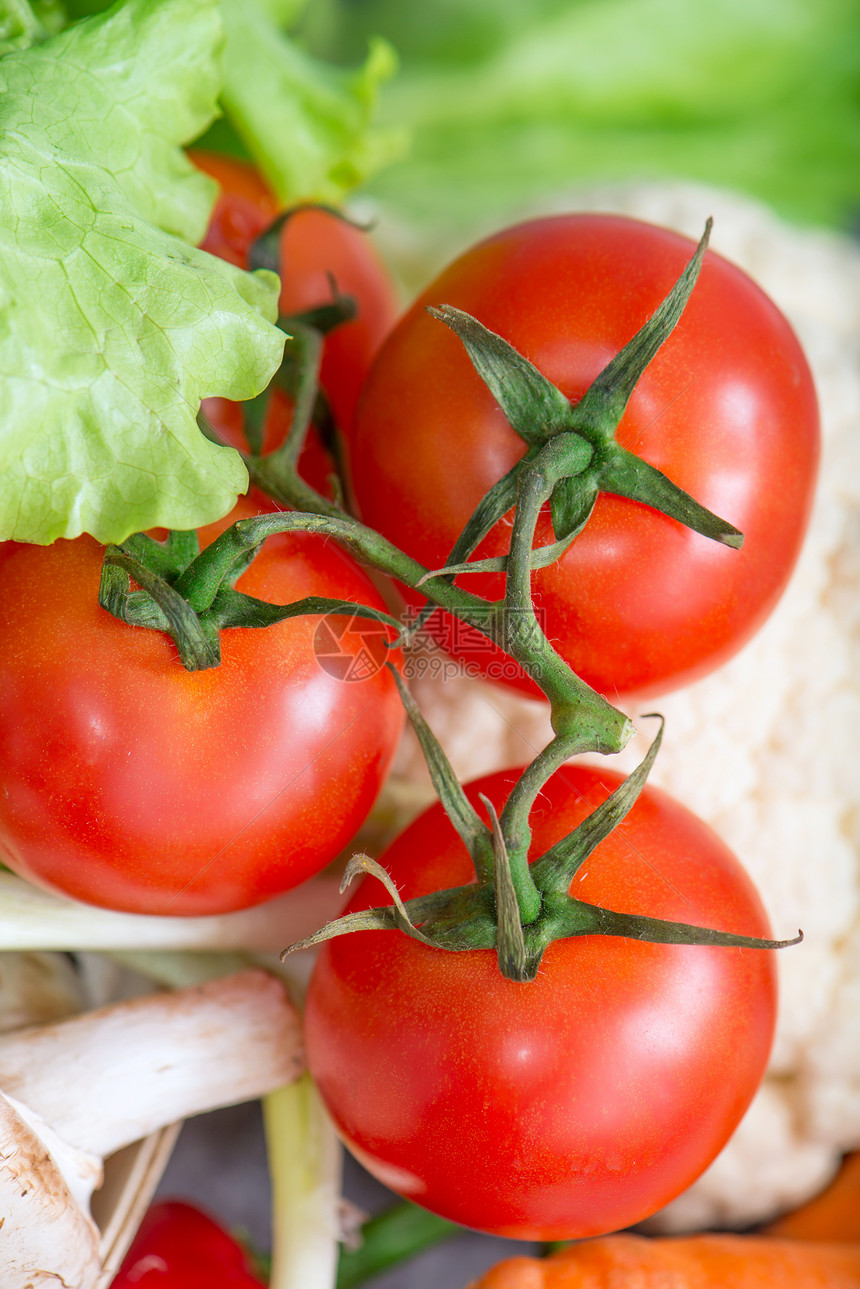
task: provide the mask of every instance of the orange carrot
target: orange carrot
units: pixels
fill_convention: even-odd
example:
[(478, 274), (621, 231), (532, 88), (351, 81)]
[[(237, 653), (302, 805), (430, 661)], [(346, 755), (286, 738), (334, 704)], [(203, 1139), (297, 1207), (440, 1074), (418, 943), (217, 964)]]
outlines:
[(826, 1244), (745, 1235), (709, 1234), (690, 1237), (657, 1239), (621, 1234), (575, 1244), (545, 1260), (514, 1258), (495, 1266), (470, 1289), (860, 1289), (860, 1245)]
[(847, 1155), (840, 1170), (829, 1187), (808, 1203), (764, 1228), (764, 1234), (800, 1240), (860, 1243), (860, 1151)]

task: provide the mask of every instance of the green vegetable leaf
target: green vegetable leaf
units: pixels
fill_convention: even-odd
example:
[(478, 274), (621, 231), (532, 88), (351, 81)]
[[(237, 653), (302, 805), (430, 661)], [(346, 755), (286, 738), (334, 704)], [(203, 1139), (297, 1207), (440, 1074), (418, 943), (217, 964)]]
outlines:
[(384, 40), (371, 40), (365, 63), (355, 71), (315, 60), (282, 32), (277, 21), (278, 9), (272, 0), (222, 0), (227, 38), (222, 103), (233, 127), (283, 203), (312, 200), (336, 203), (370, 175), (402, 154), (405, 136), (399, 128), (373, 129), (371, 125), (381, 85), (392, 76), (397, 66), (393, 48)]
[(60, 30), (64, 24), (64, 14), (58, 0), (37, 0), (31, 5), (25, 0), (0, 0), (0, 56), (16, 49), (26, 48)]
[(0, 433), (0, 538), (44, 543), (89, 532), (104, 542), (123, 541), (131, 532), (157, 525), (187, 529), (225, 514), (248, 481), (239, 454), (211, 443), (199, 432), (195, 418), (203, 396), (245, 399), (264, 389), (280, 360), (284, 336), (276, 327), (277, 278), (268, 273), (249, 275), (194, 248), (207, 223), (214, 187), (188, 163), (179, 145), (199, 134), (215, 114), (223, 36), (218, 7), (212, 0), (132, 0), (0, 60), (0, 382), (5, 410)]

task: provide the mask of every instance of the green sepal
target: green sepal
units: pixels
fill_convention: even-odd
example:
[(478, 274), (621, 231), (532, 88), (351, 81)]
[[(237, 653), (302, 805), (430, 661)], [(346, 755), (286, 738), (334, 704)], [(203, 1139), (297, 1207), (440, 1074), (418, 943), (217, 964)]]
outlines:
[(563, 517), (557, 525), (554, 517), (555, 542), (534, 547), (530, 556), (531, 570), (547, 567), (558, 560), (585, 525), (598, 495), (597, 472), (589, 468), (593, 459), (593, 448), (574, 432), (561, 432), (543, 445), (530, 448), (511, 470), (499, 480), (478, 505), (457, 541), (445, 566), (427, 573), (415, 584), (418, 588), (432, 577), (450, 577), (473, 572), (508, 572), (509, 554), (471, 562), (468, 557), (495, 524), (518, 500), (522, 480), (529, 466), (549, 456), (554, 457), (553, 466), (561, 477), (552, 494), (552, 503), (559, 494)]
[(710, 217), (706, 223), (705, 231), (693, 255), (678, 280), (652, 316), (597, 376), (576, 406), (576, 415), (572, 426), (595, 444), (614, 440), (615, 431), (636, 385), (646, 369), (670, 335), (680, 319), (697, 280), (713, 223)]
[(491, 821), (493, 840), (493, 888), (497, 926), (496, 953), (500, 972), (507, 980), (522, 981), (528, 978), (526, 964), (527, 960), (525, 940), (517, 894), (512, 875), (506, 843), (495, 807), (488, 797), (481, 793), (481, 799), (485, 806)]
[[(469, 561), (456, 565), (448, 565), (440, 569), (429, 571), (416, 582), (416, 590), (432, 578), (458, 576), (462, 574), (507, 572), (509, 559), (509, 554), (479, 560)], [(565, 553), (582, 528), (578, 529), (566, 538), (534, 547), (530, 559), (530, 569), (535, 570), (553, 565)]]
[(658, 731), (642, 761), (606, 799), (578, 825), (574, 831), (554, 844), (531, 867), (532, 877), (542, 894), (566, 893), (577, 871), (594, 850), (624, 819), (640, 795), (659, 751), (663, 735), (664, 724), (662, 716), (651, 713), (661, 722)]
[[(607, 492), (646, 504), (706, 537), (739, 549), (743, 535), (732, 525), (706, 509), (654, 467), (617, 445), (615, 433), (637, 382), (679, 322), (697, 280), (709, 239), (712, 222), (709, 218), (692, 258), (653, 315), (597, 376), (579, 402), (573, 403), (513, 346), (465, 312), (447, 305), (428, 311), (449, 326), (461, 340), (472, 363), (514, 429), (532, 449), (566, 433), (591, 445), (594, 456), (579, 462), (572, 453), (569, 473), (555, 485), (549, 501), (554, 534), (559, 541), (572, 540), (587, 523), (599, 492)], [(474, 513), (446, 563), (445, 573), (458, 573), (479, 541), (514, 503), (522, 460), (488, 493)]]
[(154, 629), (170, 634), (171, 622), (150, 594), (141, 590), (131, 592), (129, 570), (118, 563), (105, 559), (102, 566), (99, 593), (99, 605), (119, 620), (131, 625)]
[(428, 312), (451, 328), (462, 342), (476, 371), (497, 401), (513, 429), (530, 445), (542, 445), (557, 432), (570, 426), (571, 404), (564, 394), (508, 342), (462, 310), (443, 304), (440, 308), (429, 307)]
[(495, 525), (516, 504), (520, 476), (524, 467), (535, 459), (540, 449), (540, 444), (529, 448), (521, 459), (495, 483), (479, 502), (451, 550), (448, 563), (456, 564), (467, 559)]
[(122, 544), (121, 548), (126, 554), (143, 562), (150, 571), (166, 579), (172, 584), (179, 575), (199, 553), (200, 547), (197, 532), (193, 530), (169, 530), (166, 540), (160, 541), (145, 533), (132, 534)]
[[(432, 947), (452, 951), (495, 948), (496, 929), (491, 900), (483, 899), (481, 886), (471, 885), (444, 890), (396, 904), (378, 906), (341, 916), (326, 924), (308, 937), (290, 944), (280, 953), (281, 961), (293, 952), (314, 947), (341, 935), (370, 930), (390, 930), (403, 929), (403, 910), (412, 929), (423, 926), (422, 941)], [(384, 883), (389, 890), (390, 876), (381, 869), (387, 879)], [(371, 876), (379, 876), (379, 872), (363, 869)], [(350, 879), (356, 874), (353, 868)]]
[[(540, 917), (520, 929), (525, 954), (514, 953), (507, 977), (525, 984), (536, 978), (545, 950), (555, 941), (589, 935), (620, 937), (650, 943), (774, 951), (801, 943), (804, 933), (785, 940), (762, 938), (603, 908), (557, 892), (545, 895)], [(395, 904), (375, 907), (339, 917), (306, 938), (290, 945), (281, 952), (282, 960), (295, 951), (314, 947), (338, 936), (372, 930), (400, 930), (431, 948), (452, 952), (493, 949), (499, 955), (500, 941), (495, 896), (485, 887), (470, 885), (401, 901), (398, 893)], [(360, 856), (362, 862), (351, 870), (350, 879), (359, 870), (381, 879), (391, 894), (395, 889), (389, 875), (379, 865)]]
[[(186, 670), (203, 670), (220, 665), (219, 631), (231, 628), (265, 628), (295, 617), (339, 614), (379, 621), (399, 631), (400, 621), (383, 610), (341, 599), (313, 596), (280, 606), (235, 590), (233, 584), (254, 560), (263, 542), (247, 539), (255, 530), (251, 521), (241, 521), (246, 540), (235, 537), (236, 524), (200, 553), (196, 533), (172, 533), (167, 542), (159, 543), (145, 534), (136, 534), (122, 545), (105, 548), (99, 592), (99, 605), (127, 624), (165, 632), (173, 639)], [(131, 579), (142, 589), (131, 591)]]
[(704, 507), (661, 472), (639, 457), (613, 444), (606, 456), (599, 472), (600, 490), (643, 503), (678, 521), (696, 533), (738, 550), (743, 544), (743, 534), (732, 525)]
[(389, 663), (388, 667), (392, 674), (405, 710), (419, 743), (437, 796), (447, 816), (472, 858), (479, 882), (486, 880), (492, 875), (492, 856), (490, 848), (490, 832), (468, 799), (446, 755), (397, 669)]
[[(619, 912), (567, 897), (556, 897), (549, 905), (547, 915), (533, 946), (529, 945), (532, 955), (542, 955), (549, 943), (557, 939), (591, 935), (622, 937), (654, 944), (667, 944), (772, 950), (790, 947), (802, 941), (803, 933), (786, 940), (770, 939), (732, 933), (692, 924), (674, 922), (644, 915)], [(530, 928), (525, 928), (527, 937)]]
[(553, 941), (587, 935), (609, 935), (654, 943), (777, 950), (800, 942), (802, 935), (786, 940), (767, 939), (599, 907), (569, 896), (570, 883), (583, 862), (625, 817), (641, 793), (661, 744), (664, 720), (657, 716), (661, 726), (642, 762), (596, 810), (529, 867), (541, 898), (537, 917), (523, 925), (510, 866), (504, 832), (492, 803), (482, 796), (491, 821), (493, 837), (493, 868), (480, 883), (437, 892), (402, 902), (391, 879), (378, 864), (363, 859), (360, 867), (382, 881), (396, 902), (335, 919), (312, 936), (285, 949), (281, 957), (297, 949), (311, 947), (337, 936), (365, 930), (402, 930), (428, 945), (449, 951), (495, 949), (503, 976), (522, 983), (535, 979), (545, 950)]
[[(220, 648), (217, 635), (211, 631), (180, 594), (162, 577), (154, 573), (141, 561), (117, 546), (108, 546), (105, 550), (99, 596), (99, 604), (114, 616), (132, 625), (147, 626), (167, 632), (175, 642), (184, 666), (189, 670), (203, 670), (220, 664)], [(160, 623), (151, 621), (152, 611), (139, 596), (129, 595), (128, 578), (133, 578), (163, 617)]]
[(341, 882), (340, 890), (342, 894), (360, 872), (374, 877), (382, 883), (392, 899), (391, 914), (395, 927), (411, 938), (428, 945), (433, 943), (416, 927), (410, 916), (390, 875), (374, 860), (366, 854), (359, 853), (352, 856), (348, 863)]

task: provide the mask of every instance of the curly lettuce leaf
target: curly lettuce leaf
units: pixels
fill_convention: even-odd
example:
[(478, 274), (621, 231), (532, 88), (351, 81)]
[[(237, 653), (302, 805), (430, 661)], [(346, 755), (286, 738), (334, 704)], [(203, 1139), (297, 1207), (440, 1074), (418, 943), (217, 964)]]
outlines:
[(221, 101), (230, 123), (284, 204), (308, 200), (338, 203), (350, 191), (402, 154), (406, 135), (395, 125), (379, 130), (372, 125), (382, 84), (392, 76), (396, 68), (395, 54), (387, 41), (371, 40), (367, 60), (357, 69), (343, 69), (311, 57), (283, 32), (280, 22), (291, 15), (290, 7), (273, 0), (221, 0), (227, 37), (224, 60), (224, 85)]
[(224, 515), (248, 482), (237, 453), (211, 444), (197, 428), (196, 415), (203, 396), (247, 399), (265, 387), (280, 359), (284, 336), (275, 326), (278, 280), (271, 274), (247, 274), (196, 249), (211, 208), (213, 185), (190, 166), (179, 145), (201, 133), (216, 113), (223, 34), (218, 6), (211, 0), (132, 0), (0, 60), (0, 375), (4, 412), (0, 430), (0, 538), (43, 543), (88, 532), (103, 542), (121, 541), (132, 531), (158, 525), (186, 529)]

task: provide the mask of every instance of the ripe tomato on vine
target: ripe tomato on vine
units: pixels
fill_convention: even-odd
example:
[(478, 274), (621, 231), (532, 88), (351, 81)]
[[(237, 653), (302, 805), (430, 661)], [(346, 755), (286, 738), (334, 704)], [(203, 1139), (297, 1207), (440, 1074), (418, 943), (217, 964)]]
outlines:
[[(534, 605), (547, 634), (576, 673), (602, 693), (652, 695), (692, 682), (732, 656), (762, 624), (782, 593), (799, 552), (811, 505), (818, 458), (818, 412), (812, 377), (798, 341), (780, 311), (742, 271), (708, 251), (695, 289), (675, 329), (639, 380), (618, 425), (617, 442), (656, 467), (705, 507), (724, 517), (745, 535), (742, 551), (730, 551), (638, 501), (602, 492), (582, 532), (557, 562), (533, 574)], [(465, 252), (425, 290), (396, 326), (374, 364), (357, 410), (350, 451), (352, 489), (362, 518), (428, 567), (441, 568), (479, 500), (522, 457), (526, 447), (473, 367), (459, 339), (427, 313), (427, 307), (448, 305), (466, 311), (521, 352), (574, 403), (654, 311), (690, 256), (692, 243), (672, 232), (618, 216), (575, 214), (532, 220), (501, 232)], [(452, 629), (438, 612), (430, 626), (448, 651), (480, 671), (494, 656), (478, 633)], [(494, 600), (504, 589), (500, 573), (461, 575), (460, 585)], [(507, 552), (511, 516), (499, 522), (475, 553), (475, 559)], [(553, 540), (548, 510), (536, 531), (541, 544)], [(525, 676), (514, 684), (534, 692)]]
[[(770, 1052), (776, 1009), (775, 960), (766, 949), (651, 943), (629, 937), (583, 934), (549, 944), (535, 979), (526, 985), (502, 978), (492, 948), (454, 952), (420, 943), (397, 931), (361, 930), (330, 940), (322, 947), (308, 993), (305, 1026), (309, 1066), (343, 1140), (364, 1166), (395, 1191), (446, 1218), (483, 1231), (524, 1239), (569, 1239), (611, 1231), (642, 1220), (690, 1185), (726, 1143), (758, 1086)], [(647, 786), (624, 820), (594, 851), (572, 882), (569, 894), (602, 907), (766, 937), (770, 933), (759, 898), (738, 861), (708, 827), (665, 793)], [(404, 900), (475, 880), (470, 857), (440, 805), (423, 813), (380, 857)], [(532, 813), (534, 856), (573, 830), (621, 780), (613, 773), (574, 763), (550, 778)], [(467, 797), (477, 806), (483, 793), (500, 812), (517, 774), (505, 771), (467, 785)], [(347, 915), (383, 902), (380, 886), (366, 877), (346, 908)]]
[[(320, 617), (302, 616), (259, 629), (237, 628), (222, 632), (220, 665), (202, 671), (185, 671), (170, 636), (119, 621), (98, 604), (103, 548), (87, 536), (42, 547), (5, 543), (0, 555), (0, 779), (0, 857), (9, 867), (34, 882), (86, 902), (138, 913), (204, 915), (246, 908), (292, 888), (323, 868), (349, 842), (369, 812), (387, 773), (403, 724), (402, 708), (391, 675), (385, 668), (369, 669), (351, 684), (320, 662), (314, 645)], [(371, 582), (346, 552), (325, 537), (291, 532), (270, 538), (236, 584), (238, 590), (277, 605), (314, 595), (384, 607)], [(204, 548), (232, 521), (258, 513), (260, 500), (241, 499), (234, 513), (199, 533)]]

